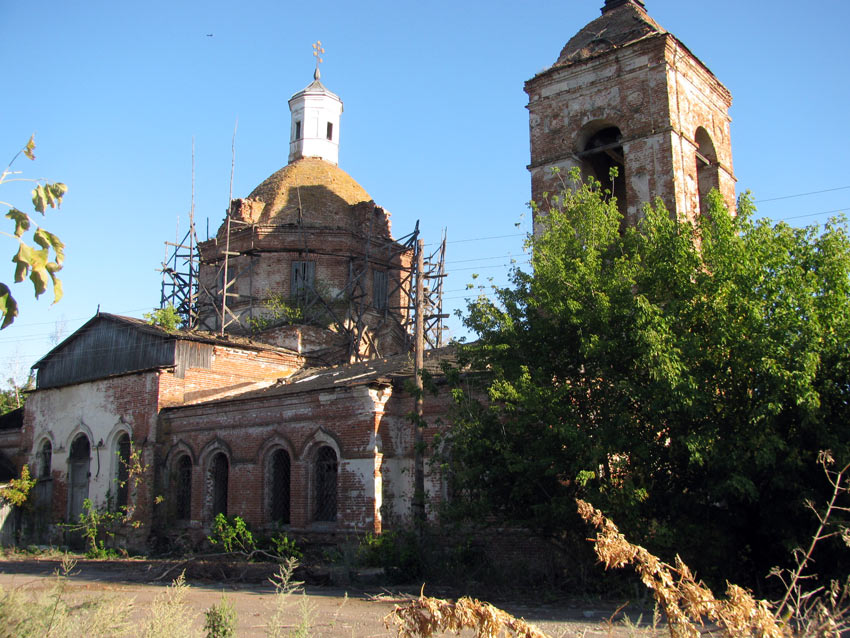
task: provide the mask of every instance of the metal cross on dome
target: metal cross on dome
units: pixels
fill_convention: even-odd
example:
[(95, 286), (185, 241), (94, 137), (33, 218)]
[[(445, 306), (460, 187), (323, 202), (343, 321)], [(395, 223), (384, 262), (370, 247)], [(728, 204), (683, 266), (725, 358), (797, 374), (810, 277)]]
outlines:
[(318, 41), (312, 45), (313, 51), (313, 55), (316, 59), (316, 68), (314, 74), (314, 79), (319, 81), (320, 75), (319, 64), (323, 62), (323, 58), (321, 56), (325, 53), (325, 49), (323, 48), (320, 40), (316, 40)]

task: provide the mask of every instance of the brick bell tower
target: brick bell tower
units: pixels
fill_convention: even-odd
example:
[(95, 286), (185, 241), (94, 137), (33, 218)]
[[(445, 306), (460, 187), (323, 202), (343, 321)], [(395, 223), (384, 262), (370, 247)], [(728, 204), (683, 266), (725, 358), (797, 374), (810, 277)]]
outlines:
[[(731, 208), (735, 205), (735, 179), (732, 166), (729, 108), (732, 100), (731, 93), (696, 56), (648, 15), (643, 0), (606, 0), (601, 16), (581, 29), (565, 46), (554, 64), (525, 83), (525, 90), (529, 97), (532, 199), (545, 208), (543, 193), (559, 190), (551, 169), (558, 166), (563, 174), (578, 166), (584, 177), (592, 175), (613, 192), (627, 223), (636, 223), (644, 203), (658, 197), (681, 218), (694, 218), (704, 206), (705, 195), (716, 187)], [(610, 167), (618, 168), (619, 177), (612, 183), (609, 177)]]

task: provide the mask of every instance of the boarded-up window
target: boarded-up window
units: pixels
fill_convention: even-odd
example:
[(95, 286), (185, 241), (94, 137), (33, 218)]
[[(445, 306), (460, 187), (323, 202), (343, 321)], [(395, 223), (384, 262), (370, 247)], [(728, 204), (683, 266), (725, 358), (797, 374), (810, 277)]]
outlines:
[(337, 481), (338, 465), (336, 453), (333, 449), (327, 446), (323, 446), (318, 450), (315, 468), (315, 521), (336, 521), (337, 515)]
[(269, 469), (270, 473), (270, 480), (269, 517), (271, 521), (286, 524), (290, 524), (290, 496), (291, 464), (290, 457), (286, 450), (278, 449), (272, 455)]
[(213, 518), (219, 514), (227, 515), (229, 467), (228, 459), (224, 453), (220, 452), (213, 457), (210, 465), (209, 474), (209, 479), (211, 494), (211, 513)]
[(387, 272), (375, 270), (373, 273), (373, 304), (376, 309), (386, 309), (388, 304), (388, 287)]
[(120, 509), (128, 507), (129, 497), (129, 472), (131, 449), (131, 441), (128, 434), (124, 433), (118, 437), (116, 444), (117, 467), (116, 478), (116, 507)]
[(315, 276), (315, 261), (300, 261), (292, 261), (291, 282), (291, 293), (292, 297), (303, 301), (308, 299), (312, 294), (314, 290)]
[(175, 514), (176, 520), (189, 520), (191, 517), (191, 494), (192, 472), (192, 463), (191, 459), (188, 455), (184, 454), (178, 460), (175, 466), (175, 471), (173, 479), (174, 483)]

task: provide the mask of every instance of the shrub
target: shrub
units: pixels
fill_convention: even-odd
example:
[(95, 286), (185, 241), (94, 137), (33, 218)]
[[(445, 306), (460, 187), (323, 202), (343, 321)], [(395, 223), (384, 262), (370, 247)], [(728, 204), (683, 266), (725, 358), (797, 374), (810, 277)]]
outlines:
[(253, 536), (244, 520), (240, 516), (235, 516), (230, 519), (220, 512), (215, 516), (210, 536), (206, 537), (212, 545), (221, 544), (225, 552), (239, 552), (250, 553), (256, 548)]
[(278, 532), (269, 539), (271, 545), (276, 555), (283, 559), (293, 558), (300, 561), (303, 557), (303, 552), (298, 548), (294, 539), (290, 539), (284, 532)]
[(423, 574), (423, 553), (414, 531), (391, 531), (380, 534), (367, 533), (358, 548), (358, 558), (361, 563), (367, 566), (382, 567), (392, 582), (401, 582), (414, 580)]

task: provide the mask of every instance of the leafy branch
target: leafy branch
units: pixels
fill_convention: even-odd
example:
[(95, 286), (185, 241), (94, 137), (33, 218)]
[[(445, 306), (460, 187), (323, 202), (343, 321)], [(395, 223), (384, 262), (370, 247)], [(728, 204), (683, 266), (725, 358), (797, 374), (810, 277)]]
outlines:
[[(62, 283), (56, 274), (63, 268), (65, 244), (55, 235), (37, 225), (31, 216), (8, 202), (0, 201), (0, 205), (8, 208), (5, 217), (14, 223), (14, 233), (0, 232), (0, 234), (18, 241), (18, 249), (12, 260), (15, 264), (14, 283), (21, 283), (28, 277), (33, 285), (36, 299), (52, 284), (55, 304), (63, 295)], [(22, 153), (27, 159), (34, 160), (34, 135), (12, 159), (0, 175), (0, 185), (21, 181), (31, 182), (37, 184), (32, 191), (32, 205), (37, 212), (45, 216), (47, 208), (59, 208), (68, 187), (62, 182), (51, 183), (43, 179), (15, 177), (19, 172), (11, 170), (14, 163)], [(0, 315), (2, 319), (0, 330), (10, 325), (18, 315), (18, 305), (9, 287), (0, 281)]]
[(32, 489), (36, 483), (36, 479), (31, 478), (28, 466), (24, 465), (21, 471), (20, 478), (10, 480), (7, 487), (0, 488), (0, 498), (11, 504), (19, 507), (25, 504)]

